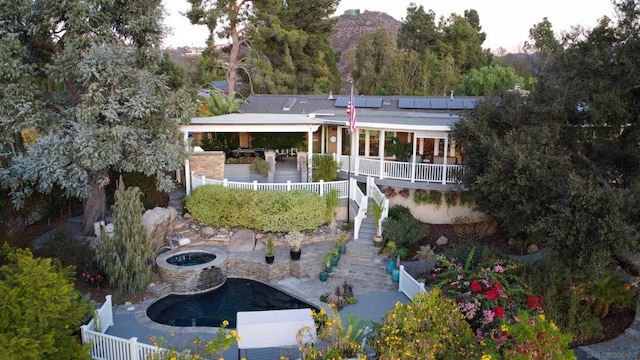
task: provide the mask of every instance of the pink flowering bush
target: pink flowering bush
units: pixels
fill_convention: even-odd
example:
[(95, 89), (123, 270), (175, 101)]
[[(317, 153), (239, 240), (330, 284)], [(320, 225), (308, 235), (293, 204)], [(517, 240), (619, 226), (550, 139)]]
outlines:
[[(521, 282), (518, 274), (522, 270), (522, 265), (495, 258), (484, 261), (472, 267), (469, 260), (463, 264), (454, 259), (450, 260), (441, 256), (438, 264), (431, 273), (431, 281), (442, 289), (444, 295), (455, 300), (458, 308), (474, 331), (476, 338), (479, 342), (488, 337), (495, 336), (500, 333), (499, 326), (503, 321), (510, 323), (514, 321), (519, 310), (528, 309), (539, 313), (543, 312), (541, 299), (533, 296)], [(473, 257), (473, 253), (468, 256)]]

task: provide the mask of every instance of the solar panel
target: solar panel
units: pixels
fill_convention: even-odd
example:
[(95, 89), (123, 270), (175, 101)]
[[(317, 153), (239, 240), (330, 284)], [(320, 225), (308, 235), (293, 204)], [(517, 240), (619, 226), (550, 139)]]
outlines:
[(334, 103), (334, 107), (347, 107), (349, 102), (349, 98), (347, 97), (338, 97)]
[(382, 99), (380, 98), (367, 98), (366, 101), (365, 107), (370, 108), (378, 108), (382, 107)]
[(448, 99), (431, 98), (431, 108), (434, 109), (446, 109), (448, 108), (447, 103)]
[(419, 99), (415, 99), (415, 108), (418, 109), (431, 109), (431, 99), (429, 98), (417, 98)]
[(455, 99), (449, 99), (447, 103), (448, 107), (448, 109), (453, 110), (460, 110), (464, 109), (463, 99), (457, 99), (453, 98)]
[(476, 105), (476, 100), (468, 99), (464, 99), (463, 101), (464, 105), (464, 109), (475, 109)]
[(413, 98), (399, 98), (398, 104), (398, 108), (410, 109), (414, 109), (415, 107)]
[(356, 108), (365, 108), (366, 106), (366, 100), (368, 99), (361, 97), (355, 97), (355, 104)]
[(294, 97), (289, 97), (283, 106), (282, 110), (285, 111), (290, 111), (297, 99)]

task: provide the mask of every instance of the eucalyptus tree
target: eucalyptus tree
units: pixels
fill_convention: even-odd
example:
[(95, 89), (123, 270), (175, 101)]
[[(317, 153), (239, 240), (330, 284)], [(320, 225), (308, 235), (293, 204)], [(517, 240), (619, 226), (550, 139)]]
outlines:
[(186, 155), (179, 132), (176, 117), (188, 122), (195, 110), (187, 92), (181, 89), (170, 91), (160, 66), (162, 57), (158, 47), (165, 31), (161, 25), (163, 12), (160, 0), (105, 2), (97, 0), (73, 0), (62, 2), (21, 0), (0, 2), (0, 69), (0, 130), (4, 136), (0, 141), (13, 151), (10, 165), (0, 169), (0, 184), (10, 190), (13, 203), (19, 207), (35, 192), (47, 193), (57, 188), (62, 189), (66, 196), (85, 199), (83, 231), (87, 234), (93, 233), (93, 223), (105, 216), (105, 189), (110, 171), (129, 172), (135, 171), (156, 176), (158, 189), (170, 190), (174, 185), (168, 173), (179, 169)]

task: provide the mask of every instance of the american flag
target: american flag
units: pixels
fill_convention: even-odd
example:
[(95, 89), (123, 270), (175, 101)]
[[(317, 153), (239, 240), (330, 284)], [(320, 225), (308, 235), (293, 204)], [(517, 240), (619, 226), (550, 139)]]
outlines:
[(356, 112), (354, 95), (353, 84), (351, 86), (351, 90), (350, 99), (347, 107), (347, 111), (346, 111), (349, 116), (349, 131), (350, 133), (355, 131), (356, 129)]

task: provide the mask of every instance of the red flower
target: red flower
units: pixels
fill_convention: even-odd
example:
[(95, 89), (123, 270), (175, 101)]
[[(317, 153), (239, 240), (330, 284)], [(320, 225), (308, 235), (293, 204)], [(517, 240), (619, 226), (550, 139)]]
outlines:
[(495, 281), (494, 280), (493, 284), (492, 284), (495, 289), (499, 291), (503, 290), (503, 288), (501, 284), (499, 282)]
[(497, 318), (503, 318), (504, 316), (504, 311), (503, 307), (499, 306), (497, 306), (494, 312), (494, 317)]
[(471, 284), (471, 289), (474, 291), (478, 292), (482, 290), (482, 287), (478, 282), (474, 281)]
[(528, 295), (527, 298), (527, 303), (529, 308), (532, 309), (542, 307), (542, 301), (538, 298), (532, 295)]
[(485, 292), (485, 297), (486, 295), (489, 300), (493, 300), (500, 296), (499, 295), (498, 291), (495, 289), (490, 289)]

